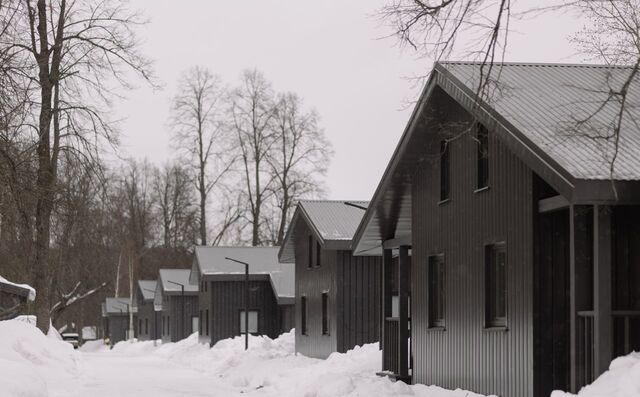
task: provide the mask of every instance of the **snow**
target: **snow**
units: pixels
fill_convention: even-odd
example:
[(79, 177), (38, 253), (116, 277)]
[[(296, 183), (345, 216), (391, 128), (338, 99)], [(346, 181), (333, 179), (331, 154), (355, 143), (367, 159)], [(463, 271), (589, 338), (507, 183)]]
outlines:
[(4, 277), (0, 276), (0, 283), (1, 283), (14, 286), (20, 288), (25, 289), (29, 291), (28, 296), (28, 300), (31, 301), (35, 301), (36, 297), (36, 290), (32, 287), (30, 285), (24, 284), (19, 284), (11, 282), (4, 278)]
[[(616, 358), (611, 363), (609, 369), (599, 377), (590, 385), (586, 386), (579, 391), (577, 396), (582, 397), (640, 397), (640, 353), (634, 352), (628, 355)], [(554, 391), (550, 397), (568, 397), (575, 395), (559, 391)]]

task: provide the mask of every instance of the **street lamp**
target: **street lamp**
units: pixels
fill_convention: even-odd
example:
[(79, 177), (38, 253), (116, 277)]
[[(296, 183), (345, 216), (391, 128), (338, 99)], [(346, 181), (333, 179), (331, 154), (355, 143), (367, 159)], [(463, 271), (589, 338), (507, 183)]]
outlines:
[(185, 336), (185, 308), (184, 291), (185, 287), (183, 284), (169, 280), (166, 280), (170, 283), (177, 285), (181, 287), (181, 311), (182, 309), (181, 318), (181, 322), (182, 334), (180, 339), (183, 339)]
[(245, 262), (236, 259), (225, 257), (225, 259), (234, 262), (241, 264), (245, 266), (245, 350), (248, 350), (249, 332), (249, 291), (250, 293), (249, 286), (249, 264)]

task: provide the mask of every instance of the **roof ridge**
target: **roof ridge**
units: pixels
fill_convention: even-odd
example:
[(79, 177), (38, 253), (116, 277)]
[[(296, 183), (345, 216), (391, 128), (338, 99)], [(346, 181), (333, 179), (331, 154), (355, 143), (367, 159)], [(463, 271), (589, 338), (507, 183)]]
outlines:
[[(556, 63), (548, 62), (550, 63), (540, 62), (493, 62), (493, 66), (512, 66), (535, 67), (556, 67), (560, 68), (564, 67), (587, 68), (616, 69), (625, 69), (632, 68), (632, 65), (615, 65), (582, 63)], [(484, 64), (480, 61), (437, 61), (436, 63), (443, 65), (479, 65)], [(486, 64), (490, 64), (488, 61), (483, 63)]]

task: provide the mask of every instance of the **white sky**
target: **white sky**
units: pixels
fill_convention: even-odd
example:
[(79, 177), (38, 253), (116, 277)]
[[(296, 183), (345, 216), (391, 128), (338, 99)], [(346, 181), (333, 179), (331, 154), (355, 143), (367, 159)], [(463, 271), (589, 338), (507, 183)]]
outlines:
[[(322, 124), (336, 152), (327, 176), (330, 199), (370, 199), (404, 128), (411, 110), (406, 104), (415, 98), (420, 90), (406, 77), (426, 74), (432, 66), (431, 60), (419, 60), (408, 50), (399, 50), (394, 38), (380, 39), (390, 33), (373, 15), (385, 0), (132, 0), (132, 6), (143, 11), (150, 21), (140, 32), (145, 54), (155, 60), (155, 71), (165, 89), (156, 92), (143, 86), (129, 93), (128, 98), (116, 107), (116, 117), (125, 119), (122, 125), (122, 155), (148, 159), (158, 164), (174, 155), (169, 143), (170, 133), (167, 123), (169, 104), (179, 75), (194, 64), (206, 66), (233, 85), (243, 69), (254, 67), (262, 70), (278, 91), (294, 91), (304, 98), (305, 104), (316, 108), (322, 117)], [(512, 23), (507, 60), (529, 62), (574, 62), (580, 59), (567, 39), (579, 25), (572, 17), (547, 15), (532, 20)]]

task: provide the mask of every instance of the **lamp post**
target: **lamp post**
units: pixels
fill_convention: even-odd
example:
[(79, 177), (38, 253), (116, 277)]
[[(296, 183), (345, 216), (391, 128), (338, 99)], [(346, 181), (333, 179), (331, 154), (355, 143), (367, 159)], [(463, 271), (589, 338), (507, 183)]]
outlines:
[(234, 262), (241, 264), (245, 266), (245, 350), (248, 350), (249, 332), (249, 272), (249, 264), (245, 262), (236, 259), (225, 257), (225, 259)]
[(185, 336), (185, 309), (184, 304), (185, 306), (184, 293), (184, 285), (180, 283), (169, 280), (166, 280), (170, 283), (177, 285), (181, 287), (181, 311), (182, 309), (181, 318), (181, 322), (182, 334), (180, 339), (184, 338)]

